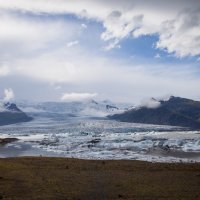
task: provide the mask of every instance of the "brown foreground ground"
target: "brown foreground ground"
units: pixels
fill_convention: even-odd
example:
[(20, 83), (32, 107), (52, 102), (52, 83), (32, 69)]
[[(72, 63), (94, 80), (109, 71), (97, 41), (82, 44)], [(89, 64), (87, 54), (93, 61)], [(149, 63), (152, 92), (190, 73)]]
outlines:
[(169, 164), (151, 163), (136, 161), (93, 161), (59, 158), (10, 158), (8, 159), (0, 159), (0, 199), (15, 200), (70, 200), (96, 200), (123, 199), (152, 200), (161, 199), (170, 200), (168, 199), (181, 200), (187, 199), (189, 200), (200, 199), (200, 164)]

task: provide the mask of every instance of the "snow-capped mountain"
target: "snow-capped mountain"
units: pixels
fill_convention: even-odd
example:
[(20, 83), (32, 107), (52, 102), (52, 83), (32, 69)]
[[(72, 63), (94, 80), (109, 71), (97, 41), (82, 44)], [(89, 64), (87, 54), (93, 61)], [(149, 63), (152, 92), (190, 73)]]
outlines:
[(8, 102), (0, 102), (0, 125), (6, 125), (15, 123), (26, 122), (32, 120), (32, 118), (27, 116), (27, 115), (16, 106), (16, 104)]
[(0, 102), (0, 112), (21, 112), (21, 111), (16, 105), (16, 104), (8, 102)]
[(108, 116), (106, 115), (120, 113), (126, 110), (127, 109), (122, 108), (122, 106), (118, 106), (115, 104), (109, 101), (99, 101), (99, 102), (92, 100), (87, 100), (89, 101), (77, 102), (18, 102), (19, 107), (24, 111), (33, 115), (40, 114), (40, 115), (53, 114), (63, 114), (71, 116), (84, 116), (101, 117)]

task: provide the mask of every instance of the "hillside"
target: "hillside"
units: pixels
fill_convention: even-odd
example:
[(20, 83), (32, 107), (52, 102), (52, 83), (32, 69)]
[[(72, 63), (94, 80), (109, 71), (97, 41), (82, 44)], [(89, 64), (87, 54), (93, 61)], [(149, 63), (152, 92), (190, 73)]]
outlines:
[(28, 121), (32, 120), (32, 118), (27, 116), (27, 115), (16, 106), (16, 104), (12, 103), (1, 103), (0, 106), (0, 125), (7, 125), (17, 123), (24, 122), (28, 122)]
[(116, 114), (111, 116), (107, 116), (111, 119), (113, 119), (125, 122), (142, 123), (150, 124), (167, 125), (177, 126), (188, 127), (194, 129), (200, 129), (200, 102), (188, 99), (177, 97), (172, 96), (166, 101), (162, 101), (164, 100), (158, 101), (160, 105), (154, 108), (150, 108), (143, 106), (125, 112), (121, 114)]

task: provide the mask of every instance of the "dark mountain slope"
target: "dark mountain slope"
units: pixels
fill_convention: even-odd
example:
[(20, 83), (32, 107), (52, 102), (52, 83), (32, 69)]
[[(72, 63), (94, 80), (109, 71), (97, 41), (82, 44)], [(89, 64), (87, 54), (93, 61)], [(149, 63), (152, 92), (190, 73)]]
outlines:
[(7, 125), (17, 123), (23, 122), (27, 122), (32, 120), (32, 118), (27, 116), (27, 115), (18, 108), (17, 107), (15, 104), (11, 103), (5, 103), (1, 105), (0, 118), (0, 125)]
[(152, 108), (142, 107), (135, 109), (130, 110), (121, 114), (118, 114), (114, 115), (108, 117), (111, 119), (113, 119), (125, 122), (142, 123), (150, 124), (167, 125), (177, 126), (188, 127), (194, 129), (200, 129), (200, 102), (178, 97), (173, 97), (173, 96), (167, 101), (160, 101), (160, 106), (156, 108)]

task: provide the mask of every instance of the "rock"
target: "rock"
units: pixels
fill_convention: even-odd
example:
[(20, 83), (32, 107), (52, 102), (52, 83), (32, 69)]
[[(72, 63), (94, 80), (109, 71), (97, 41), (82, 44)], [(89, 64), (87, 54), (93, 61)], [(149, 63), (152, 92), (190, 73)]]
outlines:
[(20, 139), (14, 138), (0, 138), (0, 145), (4, 145), (12, 142), (18, 141)]

